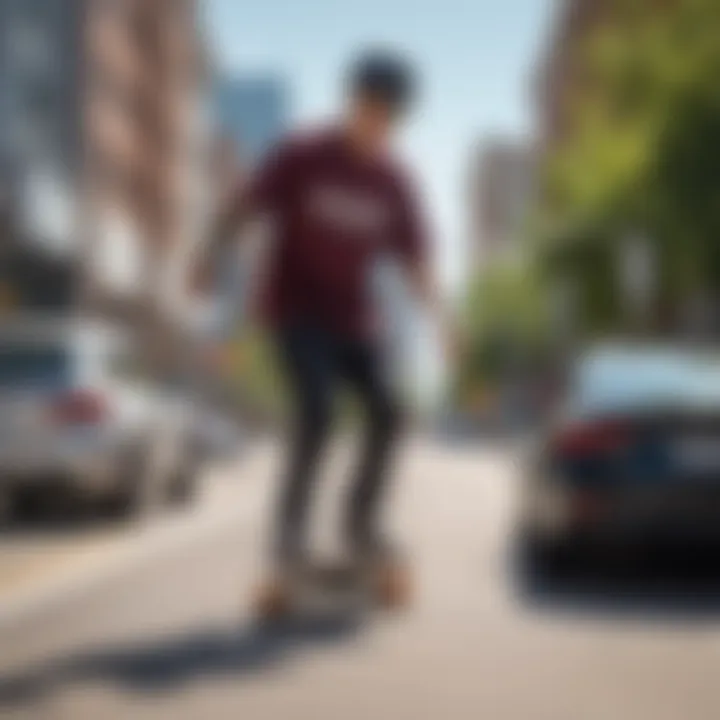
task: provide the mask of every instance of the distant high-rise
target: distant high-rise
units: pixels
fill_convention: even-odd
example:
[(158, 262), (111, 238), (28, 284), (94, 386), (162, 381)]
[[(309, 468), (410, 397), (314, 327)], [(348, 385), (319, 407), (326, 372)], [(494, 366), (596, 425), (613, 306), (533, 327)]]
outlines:
[(0, 132), (0, 153), (4, 156), (42, 156), (44, 161), (69, 163), (77, 150), (79, 141), (78, 122), (80, 109), (77, 101), (82, 49), (82, 18), (84, 3), (73, 0), (0, 0)]
[(471, 185), (471, 204), (472, 212), (471, 225), (473, 234), (472, 243), (474, 265), (479, 266), (500, 256), (508, 257), (520, 248), (524, 229), (535, 191), (535, 160), (533, 150), (525, 143), (501, 139), (484, 143), (478, 155)]
[(287, 84), (280, 78), (272, 76), (246, 77), (227, 77), (220, 80), (216, 92), (216, 110), (217, 120), (221, 133), (233, 139), (240, 159), (246, 163), (254, 163), (273, 145), (286, 130), (289, 117), (290, 101)]
[[(31, 230), (38, 234), (68, 234), (68, 194), (72, 191), (81, 155), (81, 108), (80, 97), (81, 77), (86, 68), (83, 58), (83, 23), (85, 3), (75, 0), (0, 0), (0, 164), (13, 172), (5, 174), (5, 183), (19, 204), (15, 211), (33, 224)], [(31, 206), (37, 209), (31, 218), (26, 217)]]

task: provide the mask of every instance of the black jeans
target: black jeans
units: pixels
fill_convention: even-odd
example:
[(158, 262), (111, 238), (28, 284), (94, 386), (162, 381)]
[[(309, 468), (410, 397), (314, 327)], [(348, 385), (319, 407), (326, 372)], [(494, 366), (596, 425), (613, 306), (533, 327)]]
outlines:
[(290, 384), (294, 406), (293, 423), (286, 474), (282, 479), (279, 506), (277, 549), (280, 559), (289, 560), (301, 557), (304, 552), (306, 516), (316, 477), (317, 467), (330, 431), (336, 389), (340, 383), (346, 383), (355, 391), (364, 409), (365, 429), (362, 453), (348, 500), (345, 518), (346, 539), (358, 547), (375, 540), (378, 509), (385, 488), (390, 457), (399, 428), (400, 418), (399, 407), (389, 387), (377, 347), (370, 342), (362, 342), (337, 336), (308, 325), (298, 325), (286, 329), (279, 334), (280, 352)]

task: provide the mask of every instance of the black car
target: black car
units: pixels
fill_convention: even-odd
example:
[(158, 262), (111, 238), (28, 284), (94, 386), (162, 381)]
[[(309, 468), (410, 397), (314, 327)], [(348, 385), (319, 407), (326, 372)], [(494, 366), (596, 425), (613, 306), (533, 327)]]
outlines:
[(720, 351), (649, 347), (604, 347), (591, 350), (577, 361), (557, 412), (538, 439), (522, 491), (522, 535), (526, 550), (537, 560), (546, 562), (592, 546), (625, 546), (638, 543), (689, 542), (705, 546), (720, 539)]

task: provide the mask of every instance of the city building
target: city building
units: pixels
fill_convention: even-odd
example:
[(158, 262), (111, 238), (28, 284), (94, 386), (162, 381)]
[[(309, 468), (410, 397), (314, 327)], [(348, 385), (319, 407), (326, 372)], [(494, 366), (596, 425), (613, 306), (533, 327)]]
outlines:
[[(249, 171), (286, 132), (290, 113), (290, 99), (287, 85), (282, 78), (272, 75), (226, 76), (218, 78), (215, 89), (214, 108), (218, 139), (217, 165), (225, 187)], [(249, 310), (257, 290), (264, 263), (263, 248), (264, 244), (256, 231), (255, 238), (245, 243), (243, 256), (235, 263), (227, 255), (216, 262), (220, 293), (225, 310), (216, 319), (219, 334), (232, 334), (232, 330)]]
[(273, 76), (247, 76), (245, 77), (223, 77), (218, 81), (216, 91), (216, 117), (221, 133), (234, 141), (237, 152), (243, 163), (251, 164), (257, 161), (287, 129), (290, 109), (289, 89), (283, 79)]
[(83, 3), (64, 0), (0, 0), (0, 155), (5, 185), (16, 203), (15, 216), (38, 241), (60, 243), (68, 240), (70, 208), (68, 204), (79, 169), (82, 135), (81, 75), (84, 71), (82, 59)]
[(471, 192), (470, 205), (472, 213), (470, 224), (472, 230), (471, 247), (472, 264), (477, 269), (500, 258), (511, 258), (521, 251), (522, 239), (535, 191), (535, 163), (533, 150), (527, 143), (506, 139), (494, 139), (483, 143), (478, 154), (470, 184)]
[(586, 60), (586, 40), (600, 27), (632, 23), (644, 24), (652, 15), (668, 11), (677, 4), (677, 0), (652, 0), (648, 3), (612, 2), (608, 0), (559, 0), (556, 5), (556, 18), (535, 79), (535, 90), (539, 121), (539, 133), (543, 146), (552, 149), (573, 131), (573, 110), (579, 98), (585, 97), (598, 86), (597, 79), (593, 75)]
[(78, 267), (78, 300), (85, 309), (113, 318), (162, 316), (171, 321), (185, 319), (190, 308), (189, 282), (196, 249), (211, 202), (206, 193), (212, 126), (207, 86), (208, 66), (196, 0), (0, 0), (0, 161), (6, 170), (4, 187), (13, 200), (17, 240), (65, 255)]
[(178, 307), (185, 272), (192, 256), (191, 248), (201, 232), (202, 196), (210, 139), (210, 126), (205, 89), (206, 69), (196, 3), (164, 0), (117, 0), (111, 3), (89, 3), (86, 42), (87, 71), (84, 101), (86, 146), (84, 188), (86, 226), (90, 231), (89, 243), (94, 289), (104, 296), (148, 294), (166, 310)]
[(536, 101), (538, 112), (540, 139), (543, 147), (552, 148), (572, 131), (572, 108), (577, 97), (591, 86), (592, 80), (588, 75), (586, 63), (581, 62), (579, 55), (585, 40), (599, 25), (611, 16), (613, 5), (605, 0), (561, 0), (557, 6), (557, 15), (544, 56), (541, 60), (536, 80)]

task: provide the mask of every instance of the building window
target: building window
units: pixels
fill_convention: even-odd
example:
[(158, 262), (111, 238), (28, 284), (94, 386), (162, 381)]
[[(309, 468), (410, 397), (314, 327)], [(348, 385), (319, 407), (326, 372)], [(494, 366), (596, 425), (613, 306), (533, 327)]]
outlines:
[(104, 213), (100, 225), (94, 265), (95, 276), (99, 283), (116, 292), (131, 294), (140, 291), (143, 262), (139, 233), (131, 218), (120, 210), (111, 208)]
[(9, 64), (16, 72), (33, 74), (39, 72), (43, 73), (54, 69), (57, 62), (56, 55), (58, 49), (53, 46), (52, 39), (41, 25), (28, 21), (17, 22), (8, 32), (8, 56)]

